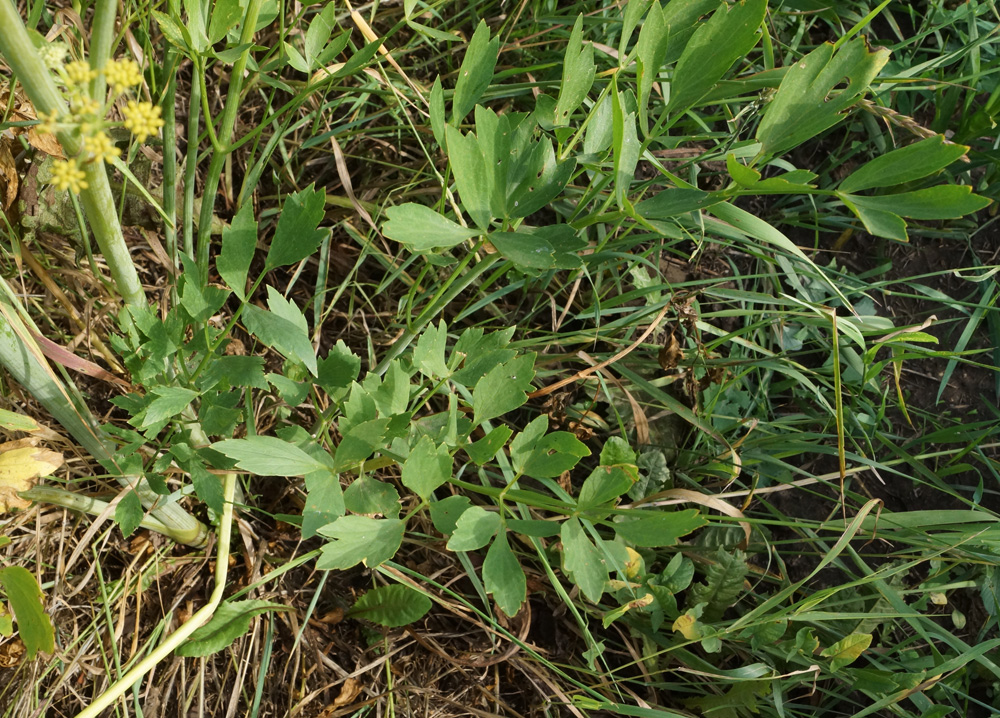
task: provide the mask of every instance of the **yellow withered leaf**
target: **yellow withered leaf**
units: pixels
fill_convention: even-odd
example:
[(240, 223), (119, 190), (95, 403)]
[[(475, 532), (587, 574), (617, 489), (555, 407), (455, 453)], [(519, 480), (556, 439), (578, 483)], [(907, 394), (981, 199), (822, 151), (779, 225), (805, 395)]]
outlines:
[(62, 465), (64, 456), (60, 453), (36, 447), (37, 440), (30, 438), (0, 444), (0, 514), (15, 509), (30, 508), (31, 502), (18, 496), (19, 492), (29, 489), (36, 483), (39, 476), (50, 475)]

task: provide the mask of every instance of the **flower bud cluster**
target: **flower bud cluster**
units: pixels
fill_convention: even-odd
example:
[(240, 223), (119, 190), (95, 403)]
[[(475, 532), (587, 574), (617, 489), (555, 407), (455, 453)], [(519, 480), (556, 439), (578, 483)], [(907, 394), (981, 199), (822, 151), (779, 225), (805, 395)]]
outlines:
[[(110, 60), (99, 72), (84, 60), (66, 61), (68, 47), (61, 43), (54, 43), (39, 50), (44, 61), (55, 74), (58, 82), (63, 88), (70, 109), (64, 114), (53, 113), (40, 115), (37, 131), (44, 134), (70, 130), (80, 137), (82, 151), (78, 156), (54, 162), (49, 182), (58, 189), (78, 193), (88, 187), (84, 165), (91, 163), (111, 162), (120, 155), (120, 151), (106, 131), (115, 126), (122, 126), (129, 130), (140, 143), (157, 134), (164, 124), (160, 108), (147, 101), (128, 100), (122, 110), (123, 121), (119, 123), (108, 121), (105, 117), (112, 101), (143, 84), (143, 75), (137, 63), (129, 58)], [(94, 82), (102, 75), (109, 89), (105, 104), (95, 99), (92, 93)]]

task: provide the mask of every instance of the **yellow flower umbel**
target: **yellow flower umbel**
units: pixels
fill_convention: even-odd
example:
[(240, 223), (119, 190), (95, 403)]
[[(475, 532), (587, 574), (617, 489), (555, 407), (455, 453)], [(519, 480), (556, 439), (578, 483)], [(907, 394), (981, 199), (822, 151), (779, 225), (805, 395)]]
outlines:
[(92, 70), (88, 62), (81, 60), (76, 60), (65, 65), (65, 79), (68, 88), (83, 91), (91, 80), (97, 77), (97, 72)]
[(79, 168), (75, 159), (72, 158), (65, 161), (57, 161), (52, 163), (51, 168), (52, 176), (49, 182), (60, 190), (67, 190), (76, 194), (88, 187), (85, 177), (85, 172)]
[(129, 101), (123, 111), (125, 117), (124, 126), (134, 134), (137, 141), (143, 143), (150, 135), (156, 135), (164, 123), (161, 117), (161, 109), (149, 102), (143, 102)]
[(137, 86), (142, 83), (142, 74), (137, 63), (130, 59), (111, 60), (104, 69), (105, 78), (108, 83), (116, 94), (120, 94), (129, 88)]
[(91, 157), (94, 161), (98, 162), (105, 161), (109, 163), (120, 154), (120, 150), (116, 147), (106, 133), (99, 130), (83, 138), (83, 148)]

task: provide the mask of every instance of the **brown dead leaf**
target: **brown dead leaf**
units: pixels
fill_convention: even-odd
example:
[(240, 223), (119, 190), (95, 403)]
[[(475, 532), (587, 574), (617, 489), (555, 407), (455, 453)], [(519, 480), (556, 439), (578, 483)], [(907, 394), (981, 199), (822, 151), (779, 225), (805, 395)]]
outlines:
[(664, 371), (668, 372), (676, 368), (683, 354), (675, 331), (672, 330), (666, 339), (663, 346), (659, 351), (658, 360), (661, 367)]
[(27, 139), (30, 145), (36, 149), (45, 153), (61, 159), (66, 159), (65, 153), (57, 138), (52, 133), (39, 133), (34, 127), (30, 127), (27, 133)]
[(13, 155), (11, 151), (11, 143), (15, 140), (7, 137), (0, 137), (0, 199), (4, 211), (8, 210), (13, 204), (17, 197), (19, 186), (19, 180)]
[(358, 680), (354, 678), (348, 677), (345, 681), (338, 695), (332, 704), (334, 708), (337, 708), (351, 704), (362, 692), (362, 683)]
[(19, 664), (26, 648), (20, 638), (16, 638), (0, 646), (0, 667), (5, 668), (10, 668)]

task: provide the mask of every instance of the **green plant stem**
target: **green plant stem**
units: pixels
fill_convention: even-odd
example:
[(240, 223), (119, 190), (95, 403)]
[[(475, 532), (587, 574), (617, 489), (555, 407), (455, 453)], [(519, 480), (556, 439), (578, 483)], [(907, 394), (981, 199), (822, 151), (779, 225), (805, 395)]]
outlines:
[[(117, 210), (104, 167), (98, 163), (87, 163), (83, 165), (89, 187), (79, 195), (98, 244), (107, 262), (119, 293), (127, 304), (145, 306), (146, 300), (120, 226)], [(66, 104), (48, 69), (35, 49), (16, 9), (10, 0), (0, 0), (0, 53), (24, 88), (39, 115), (55, 112), (63, 116), (67, 111)], [(59, 130), (56, 135), (69, 158), (78, 155), (82, 146), (78, 137), (68, 130)]]
[(114, 30), (117, 7), (117, 0), (96, 0), (93, 20), (90, 36), (89, 57), (90, 67), (100, 73), (91, 83), (91, 97), (104, 105), (106, 91), (106, 80), (102, 72), (113, 52)]
[(176, 90), (177, 55), (172, 49), (168, 49), (165, 58), (167, 81), (166, 87), (161, 105), (164, 122), (163, 135), (163, 209), (167, 219), (164, 223), (164, 239), (167, 252), (173, 267), (178, 267), (176, 219), (177, 161), (175, 104)]
[(208, 621), (221, 603), (225, 589), (228, 571), (228, 557), (232, 534), (233, 498), (236, 482), (236, 474), (230, 473), (224, 477), (224, 505), (218, 532), (218, 545), (215, 564), (215, 584), (208, 602), (123, 676), (114, 683), (89, 706), (78, 714), (76, 718), (96, 718), (179, 646), (198, 628)]
[(201, 285), (207, 284), (208, 277), (209, 248), (211, 240), (211, 227), (216, 194), (225, 161), (228, 155), (241, 98), (244, 76), (253, 42), (253, 38), (257, 21), (264, 0), (249, 0), (242, 27), (242, 31), (239, 44), (247, 46), (235, 63), (230, 74), (230, 83), (224, 110), (219, 126), (218, 141), (226, 151), (214, 151), (208, 170), (204, 187), (198, 229), (198, 241), (196, 262), (199, 268)]
[(198, 159), (200, 112), (200, 98), (201, 84), (196, 82), (191, 84), (187, 133), (187, 144), (184, 179), (183, 232), (183, 242), (184, 250), (190, 257), (194, 257), (195, 249), (194, 234), (195, 188)]
[[(91, 497), (82, 495), (56, 487), (48, 486), (37, 486), (19, 493), (20, 497), (36, 502), (42, 502), (55, 505), (69, 510), (94, 516), (104, 515), (110, 504), (105, 501)], [(150, 515), (146, 515), (140, 522), (140, 526), (147, 529), (164, 535), (179, 543), (183, 543), (172, 528)]]

